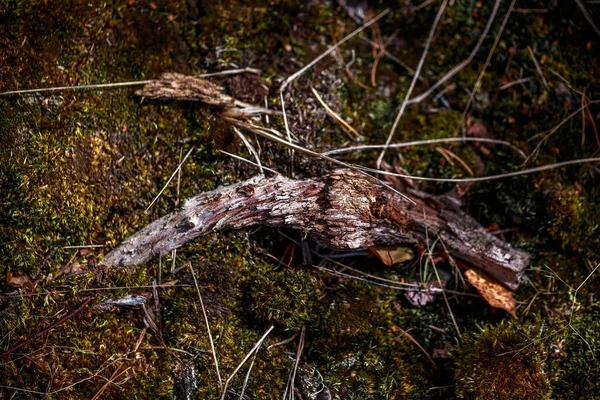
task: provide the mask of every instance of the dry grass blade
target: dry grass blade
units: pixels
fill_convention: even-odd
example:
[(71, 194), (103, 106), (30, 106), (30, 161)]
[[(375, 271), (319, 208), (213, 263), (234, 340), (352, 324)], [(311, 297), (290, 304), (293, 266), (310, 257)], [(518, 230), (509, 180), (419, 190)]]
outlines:
[(214, 361), (220, 390), (224, 392), (222, 380), (219, 369), (218, 361), (211, 332), (209, 323), (208, 319), (199, 287), (193, 268), (190, 263), (188, 265), (192, 275), (201, 306), (203, 315), (207, 329), (208, 335), (209, 340)]
[(358, 132), (341, 117), (336, 113), (326, 104), (318, 93), (314, 88), (311, 88), (312, 92), (320, 103), (325, 109), (328, 114), (336, 121), (342, 125), (344, 131), (348, 136), (352, 140), (357, 140), (362, 136)]
[(396, 326), (396, 328), (401, 334), (407, 338), (418, 347), (425, 356), (427, 359), (431, 364), (434, 369), (437, 369), (437, 365), (433, 359), (429, 354), (417, 340), (411, 335), (406, 331), (401, 328)]
[(332, 46), (326, 51), (317, 57), (307, 65), (286, 79), (282, 84), (280, 88), (280, 92), (283, 92), (286, 87), (293, 81), (303, 74), (317, 63), (334, 51), (340, 46), (365, 29), (375, 23), (389, 13), (391, 9), (386, 9), (381, 13), (374, 18), (370, 20), (354, 31)]
[(183, 160), (179, 163), (177, 167), (161, 190), (146, 209), (145, 211), (148, 212), (148, 211), (160, 197), (169, 184), (175, 176), (181, 169), (181, 168), (191, 153), (194, 149), (194, 147), (192, 147), (185, 156)]
[(222, 386), (221, 395), (221, 400), (224, 400), (227, 392), (227, 388), (229, 384), (232, 379), (237, 373), (241, 368), (246, 361), (256, 352), (257, 352), (259, 348), (270, 332), (274, 329), (274, 325), (271, 325), (263, 335), (257, 342), (240, 363), (234, 371), (229, 377), (226, 381), (224, 386)]
[(548, 82), (547, 81), (536, 58), (534, 53), (530, 46), (527, 46), (527, 49), (530, 56), (538, 73), (539, 74), (546, 89), (547, 90), (549, 90)]
[(380, 167), (388, 147), (394, 135), (400, 120), (403, 114), (419, 76), (430, 47), (436, 29), (448, 3), (448, 0), (444, 0), (436, 16), (427, 39), (425, 45), (421, 58), (417, 67), (409, 88), (402, 103), (389, 134), (384, 147), (379, 156), (376, 163), (378, 170)]
[[(517, 0), (512, 0), (512, 1), (502, 23), (498, 33), (497, 34), (494, 42), (482, 69), (475, 84), (468, 101), (466, 105), (462, 115), (460, 124), (458, 128), (462, 127), (464, 123), (467, 113), (472, 103), (474, 97), (477, 92), (481, 86), (485, 72), (491, 61), (491, 59), (500, 40), (502, 34), (512, 12), (515, 4)], [(515, 81), (516, 82), (511, 82), (511, 86), (516, 84), (521, 82)], [(499, 89), (503, 91), (503, 86)], [(505, 85), (504, 89), (509, 86)], [(524, 81), (523, 79), (518, 81)]]
[[(500, 140), (487, 138), (469, 137), (460, 138), (458, 137), (450, 137), (448, 138), (432, 139), (390, 144), (386, 147), (391, 148), (402, 148), (406, 147), (427, 145), (443, 143), (453, 143), (474, 142), (496, 144), (507, 146), (524, 158), (527, 158), (526, 154), (520, 149), (509, 142)], [(380, 149), (384, 148), (386, 145), (361, 145), (359, 146), (347, 147), (336, 149), (321, 153), (324, 155), (333, 155), (356, 151)]]
[(254, 156), (261, 175), (264, 175), (264, 173), (261, 161), (259, 156), (252, 145), (247, 139), (241, 132), (240, 130), (235, 127), (233, 127), (234, 132), (238, 135), (247, 148), (249, 153), (253, 156)]
[[(67, 86), (46, 88), (30, 89), (10, 91), (0, 93), (0, 96), (19, 94), (24, 94), (48, 92), (56, 91), (73, 90), (96, 89), (104, 89), (126, 87), (146, 85), (157, 81), (155, 80), (141, 80), (139, 81), (115, 82), (114, 83), (98, 84)], [(252, 68), (241, 68), (213, 73), (201, 74), (196, 77), (199, 78), (204, 78), (216, 76), (240, 74), (241, 73), (250, 73), (260, 75), (262, 71)]]
[(419, 103), (429, 96), (439, 87), (468, 65), (472, 61), (479, 50), (489, 31), (497, 13), (501, 0), (496, 0), (494, 7), (484, 30), (479, 40), (469, 56), (469, 57), (458, 64), (449, 71), (439, 80), (427, 90), (418, 96), (412, 99), (410, 99), (409, 104)]

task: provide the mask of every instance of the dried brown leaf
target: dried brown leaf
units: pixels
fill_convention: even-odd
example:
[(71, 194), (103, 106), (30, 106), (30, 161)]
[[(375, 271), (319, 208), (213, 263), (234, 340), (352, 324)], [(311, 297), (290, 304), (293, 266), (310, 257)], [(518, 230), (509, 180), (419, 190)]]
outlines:
[(493, 278), (486, 274), (476, 269), (468, 269), (465, 273), (466, 278), (471, 285), (475, 287), (485, 300), (493, 307), (500, 308), (505, 310), (510, 313), (513, 317), (517, 318), (515, 309), (516, 305), (516, 301), (513, 296), (513, 292), (510, 291)]
[(22, 287), (33, 288), (33, 284), (27, 275), (13, 275), (12, 272), (8, 272), (7, 275), (7, 283), (11, 286), (18, 288)]
[(370, 253), (377, 257), (387, 266), (391, 266), (397, 263), (408, 261), (414, 259), (414, 253), (411, 249), (407, 247), (395, 246), (373, 246), (369, 248)]

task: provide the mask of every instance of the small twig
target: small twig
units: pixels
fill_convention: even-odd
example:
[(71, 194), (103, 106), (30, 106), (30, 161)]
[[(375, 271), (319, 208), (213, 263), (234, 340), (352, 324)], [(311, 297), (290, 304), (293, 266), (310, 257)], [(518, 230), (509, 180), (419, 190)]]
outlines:
[[(432, 263), (435, 274), (443, 297), (447, 307), (453, 324), (459, 337), (462, 337), (461, 332), (455, 318), (447, 297), (444, 286), (440, 278), (437, 268), (436, 264), (432, 255), (432, 250), (430, 247), (428, 250), (428, 256)], [(437, 238), (441, 241), (441, 238)]]
[[(223, 150), (219, 150), (219, 152), (220, 152), (231, 157), (258, 167), (260, 165), (252, 161), (237, 155), (227, 152)], [(282, 174), (277, 171), (272, 169), (264, 166), (262, 166), (262, 169), (273, 173), (277, 175), (281, 175)]]
[(416, 180), (437, 182), (458, 183), (479, 182), (488, 181), (530, 174), (550, 170), (561, 168), (567, 166), (587, 163), (600, 162), (600, 157), (598, 158), (589, 158), (579, 159), (545, 165), (533, 168), (501, 174), (469, 178), (434, 178), (402, 174), (381, 170), (364, 167), (360, 169), (367, 172), (376, 173), (403, 178)]
[(250, 375), (251, 372), (258, 353), (258, 351), (259, 350), (255, 351), (249, 367), (245, 377), (240, 395), (239, 399), (242, 400), (244, 399), (244, 395)]
[(503, 85), (498, 89), (502, 90), (500, 91), (505, 90), (513, 86), (525, 83), (530, 81), (533, 79), (530, 77), (526, 77), (528, 78), (524, 78), (518, 79)]
[(87, 299), (75, 309), (59, 320), (46, 328), (44, 330), (40, 331), (30, 338), (19, 344), (14, 346), (0, 355), (0, 359), (3, 359), (15, 351), (23, 347), (32, 342), (41, 336), (47, 333), (51, 330), (59, 326), (64, 323), (71, 318), (79, 313), (92, 301), (94, 297), (90, 297)]
[(297, 332), (294, 334), (289, 338), (273, 344), (268, 346), (267, 349), (267, 351), (269, 351), (273, 348), (281, 346), (289, 343), (295, 339), (298, 335), (298, 332)]
[(63, 246), (63, 249), (78, 249), (97, 248), (102, 248), (107, 246), (102, 244), (97, 244), (95, 245), (81, 245), (67, 246)]
[(595, 357), (594, 350), (581, 334), (573, 327), (572, 322), (573, 317), (576, 304), (578, 291), (582, 288), (591, 277), (600, 267), (600, 262), (588, 275), (583, 281), (575, 290), (573, 295), (573, 299), (570, 316), (568, 325), (570, 329), (572, 329), (586, 344), (592, 353), (592, 357)]
[(215, 364), (216, 371), (220, 390), (224, 392), (222, 380), (219, 369), (218, 361), (211, 332), (209, 323), (208, 318), (199, 287), (193, 268), (189, 263), (189, 268), (191, 272), (194, 282), (199, 299), (208, 333), (209, 342), (211, 347), (211, 350)]

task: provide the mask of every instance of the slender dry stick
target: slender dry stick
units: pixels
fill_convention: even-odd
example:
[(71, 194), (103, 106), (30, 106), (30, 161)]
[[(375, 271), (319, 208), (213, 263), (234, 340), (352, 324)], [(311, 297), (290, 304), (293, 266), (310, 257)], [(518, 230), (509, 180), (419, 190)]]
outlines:
[(283, 92), (286, 87), (294, 80), (303, 74), (317, 63), (336, 50), (340, 46), (365, 29), (370, 26), (389, 13), (391, 9), (386, 9), (381, 13), (374, 18), (370, 20), (335, 44), (304, 67), (292, 75), (287, 78), (282, 84), (280, 88), (280, 92)]
[(243, 365), (254, 352), (256, 352), (268, 335), (274, 328), (274, 325), (271, 325), (268, 329), (249, 352), (247, 354), (226, 381), (224, 387), (222, 387), (221, 400), (225, 399), (227, 388), (231, 380), (241, 368)]
[(64, 317), (58, 321), (52, 324), (43, 330), (38, 332), (28, 339), (14, 346), (8, 350), (0, 354), (0, 360), (5, 358), (15, 351), (23, 347), (32, 342), (41, 336), (47, 333), (51, 330), (59, 326), (67, 321), (79, 313), (92, 301), (94, 297), (90, 297), (87, 299), (75, 309), (70, 312)]
[(528, 78), (524, 78), (518, 79), (503, 85), (498, 89), (502, 90), (500, 91), (505, 90), (513, 86), (531, 81), (533, 79), (530, 77), (526, 77)]
[(183, 160), (179, 163), (175, 171), (173, 172), (168, 180), (161, 190), (158, 194), (146, 209), (145, 211), (147, 212), (159, 198), (172, 180), (175, 176), (180, 170), (182, 166), (185, 162), (191, 153), (194, 149), (194, 147), (192, 147), (185, 156)]
[(528, 52), (534, 64), (537, 71), (541, 78), (546, 90), (549, 90), (548, 82), (547, 81), (535, 56), (530, 46), (527, 46)]
[(81, 245), (67, 246), (63, 246), (63, 249), (78, 249), (97, 248), (102, 248), (107, 246), (102, 244), (97, 244), (95, 245)]
[(216, 371), (220, 390), (224, 392), (223, 389), (223, 385), (222, 380), (219, 369), (217, 357), (215, 349), (212, 335), (208, 319), (199, 287), (194, 271), (190, 263), (189, 268), (192, 274), (194, 282), (200, 302), (205, 322), (207, 328), (209, 341), (211, 348), (211, 350), (215, 364)]
[(458, 128), (457, 126), (457, 131), (463, 126), (466, 115), (471, 105), (476, 93), (479, 91), (485, 72), (491, 61), (491, 59), (495, 51), (500, 39), (507, 22), (513, 10), (516, 0), (512, 0), (512, 1), (502, 23), (499, 31), (496, 37), (493, 45), (490, 51), (482, 69), (475, 84), (463, 113)]
[(440, 86), (468, 65), (472, 61), (479, 50), (486, 36), (489, 31), (497, 13), (501, 0), (496, 0), (495, 4), (486, 26), (478, 42), (467, 59), (458, 64), (445, 74), (445, 75), (426, 91), (414, 98), (409, 100), (408, 103), (411, 104), (419, 103), (430, 95)]
[(425, 44), (425, 48), (422, 55), (408, 90), (405, 96), (387, 139), (385, 145), (378, 158), (376, 163), (377, 169), (379, 169), (388, 147), (392, 139), (412, 93), (419, 76), (430, 47), (435, 32), (438, 24), (445, 10), (449, 0), (444, 0), (436, 16)]

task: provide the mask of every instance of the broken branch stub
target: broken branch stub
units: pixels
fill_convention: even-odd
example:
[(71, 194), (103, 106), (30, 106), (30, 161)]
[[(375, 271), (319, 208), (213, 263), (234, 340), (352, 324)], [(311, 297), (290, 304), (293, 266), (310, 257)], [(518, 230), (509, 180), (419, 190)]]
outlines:
[(187, 200), (181, 208), (148, 225), (127, 239), (105, 257), (102, 263), (109, 266), (124, 266), (142, 264), (157, 256), (167, 254), (192, 239), (212, 232), (244, 228), (259, 224), (276, 227), (294, 228), (306, 232), (320, 245), (339, 250), (364, 249), (374, 245), (390, 245), (404, 243), (426, 243), (428, 237), (439, 236), (452, 256), (463, 260), (485, 271), (511, 289), (515, 290), (530, 258), (528, 253), (511, 247), (488, 232), (460, 208), (457, 200), (444, 196), (431, 196), (414, 189), (407, 189), (416, 205), (365, 176), (349, 170), (337, 170), (328, 175), (316, 179), (294, 180), (281, 176), (270, 178), (256, 177), (243, 182), (204, 193)]

